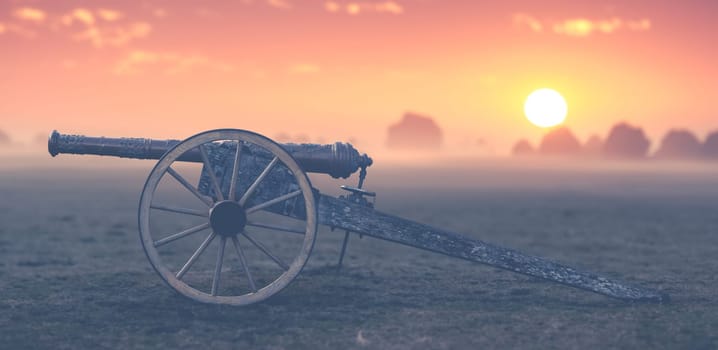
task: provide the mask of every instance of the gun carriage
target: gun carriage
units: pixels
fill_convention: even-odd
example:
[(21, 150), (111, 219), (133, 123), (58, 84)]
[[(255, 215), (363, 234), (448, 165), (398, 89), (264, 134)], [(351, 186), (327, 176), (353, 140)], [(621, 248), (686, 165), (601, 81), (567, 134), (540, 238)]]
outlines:
[[(145, 182), (139, 202), (138, 223), (142, 247), (153, 268), (169, 286), (184, 296), (206, 303), (244, 305), (261, 301), (284, 289), (303, 269), (313, 249), (319, 223), (345, 233), (339, 260), (341, 266), (351, 232), (496, 267), (628, 301), (665, 301), (669, 296), (659, 291), (629, 285), (547, 260), (377, 211), (369, 199), (377, 194), (362, 188), (371, 159), (344, 142), (326, 145), (306, 144), (279, 144), (261, 135), (246, 130), (220, 129), (203, 132), (181, 141), (132, 138), (110, 138), (52, 133), (48, 143), (49, 154), (84, 154), (158, 160)], [(336, 198), (322, 193), (312, 186), (307, 173), (327, 174), (335, 178), (346, 178), (360, 171), (358, 187), (341, 186), (349, 194)], [(157, 228), (155, 216), (165, 214), (196, 219), (191, 225), (169, 232)], [(171, 204), (172, 197), (160, 195), (160, 189), (169, 182), (196, 202), (191, 205)], [(212, 242), (217, 242), (215, 258), (204, 269), (196, 266)], [(196, 163), (201, 167), (195, 175), (196, 185), (182, 168), (182, 163)], [(229, 272), (225, 260), (226, 250), (233, 250), (238, 268)], [(262, 242), (262, 236), (280, 235), (270, 247)], [(180, 220), (171, 219), (176, 225)]]

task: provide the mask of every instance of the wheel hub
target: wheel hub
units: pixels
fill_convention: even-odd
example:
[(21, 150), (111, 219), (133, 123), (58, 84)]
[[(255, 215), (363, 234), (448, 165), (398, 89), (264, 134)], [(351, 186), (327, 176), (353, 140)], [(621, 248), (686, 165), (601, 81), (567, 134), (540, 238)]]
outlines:
[(227, 237), (234, 236), (242, 232), (246, 224), (246, 214), (244, 208), (239, 203), (232, 201), (226, 200), (216, 203), (211, 209), (209, 219), (211, 227), (216, 234)]

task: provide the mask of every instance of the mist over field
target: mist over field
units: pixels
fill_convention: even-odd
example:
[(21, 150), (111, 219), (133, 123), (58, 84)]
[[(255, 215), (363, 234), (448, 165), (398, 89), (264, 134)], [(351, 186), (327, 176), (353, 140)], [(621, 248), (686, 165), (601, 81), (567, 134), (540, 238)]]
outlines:
[[(417, 162), (389, 165), (379, 162), (370, 169), (366, 187), (379, 193), (375, 204), (379, 210), (615, 278), (670, 293), (672, 300), (664, 304), (634, 304), (371, 238), (352, 236), (342, 271), (335, 268), (343, 234), (321, 228), (310, 261), (297, 280), (268, 301), (243, 308), (208, 306), (183, 298), (166, 286), (150, 267), (137, 238), (137, 205), (144, 178), (155, 162), (62, 156), (41, 162), (0, 167), (0, 291), (0, 336), (5, 344), (14, 348), (46, 348), (62, 342), (61, 348), (106, 346), (131, 348), (192, 347), (211, 342), (213, 348), (255, 347), (325, 349), (348, 348), (531, 348), (539, 346), (575, 348), (715, 348), (718, 307), (715, 300), (718, 241), (718, 178), (715, 167), (702, 164), (663, 165), (649, 164), (616, 164), (610, 167), (588, 164), (539, 163), (487, 160), (473, 168), (461, 160), (445, 159), (433, 163)], [(326, 175), (311, 175), (313, 184), (327, 193), (338, 193), (337, 184), (356, 182), (330, 180)], [(274, 249), (282, 246), (280, 241), (264, 239)]]
[[(367, 186), (382, 188), (405, 188), (414, 187), (444, 189), (527, 189), (599, 191), (620, 192), (626, 190), (662, 193), (687, 191), (692, 194), (713, 194), (718, 188), (718, 162), (700, 161), (652, 160), (609, 160), (588, 158), (536, 157), (473, 157), (438, 153), (385, 152), (378, 154), (369, 154), (375, 162), (368, 169)], [(24, 172), (74, 178), (107, 171), (115, 174), (124, 173), (140, 178), (144, 177), (156, 163), (152, 160), (137, 160), (112, 157), (68, 155), (62, 154), (53, 158), (43, 150), (24, 154), (0, 154), (0, 172)], [(342, 184), (356, 184), (356, 173), (349, 179), (335, 179), (323, 174), (309, 174), (313, 184), (320, 187)]]

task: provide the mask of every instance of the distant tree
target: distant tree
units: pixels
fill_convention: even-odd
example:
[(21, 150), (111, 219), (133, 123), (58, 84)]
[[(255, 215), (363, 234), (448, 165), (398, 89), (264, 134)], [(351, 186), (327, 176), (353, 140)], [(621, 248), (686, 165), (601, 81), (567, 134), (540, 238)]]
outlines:
[(709, 134), (707, 138), (702, 147), (702, 153), (705, 157), (713, 159), (718, 159), (718, 130)]
[(287, 143), (291, 141), (291, 136), (288, 134), (284, 132), (280, 132), (280, 133), (274, 136), (274, 140), (278, 142)]
[(552, 155), (575, 155), (581, 152), (582, 147), (579, 141), (569, 129), (565, 127), (561, 127), (550, 131), (543, 137), (539, 147), (539, 151), (541, 154)]
[(535, 153), (535, 150), (528, 140), (524, 139), (520, 139), (512, 148), (512, 155), (518, 156), (531, 155)]
[(588, 140), (584, 145), (583, 148), (584, 153), (588, 155), (600, 155), (602, 151), (603, 147), (603, 140), (598, 135), (594, 134)]
[(666, 159), (692, 159), (700, 157), (702, 145), (697, 137), (691, 131), (680, 129), (669, 130), (662, 140), (660, 147), (654, 157)]
[(11, 140), (8, 134), (5, 132), (1, 130), (0, 131), (0, 146), (9, 145), (11, 142)]
[(603, 148), (603, 155), (616, 158), (644, 158), (648, 151), (650, 145), (650, 141), (645, 135), (642, 129), (637, 127), (632, 126), (626, 123), (619, 123), (610, 130), (609, 134), (604, 143)]
[(442, 131), (433, 118), (413, 113), (405, 113), (400, 121), (388, 128), (387, 147), (395, 149), (432, 150), (440, 149), (442, 142)]

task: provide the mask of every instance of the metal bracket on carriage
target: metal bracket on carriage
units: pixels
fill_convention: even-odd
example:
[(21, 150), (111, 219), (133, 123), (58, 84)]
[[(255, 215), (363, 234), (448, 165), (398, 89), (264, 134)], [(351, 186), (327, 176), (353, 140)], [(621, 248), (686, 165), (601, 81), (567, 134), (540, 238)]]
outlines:
[[(367, 175), (366, 167), (372, 164), (371, 163), (361, 166), (361, 170), (357, 187), (353, 187), (344, 185), (341, 185), (340, 188), (351, 193), (346, 196), (340, 196), (339, 198), (353, 203), (373, 209), (375, 204), (376, 197), (376, 193), (362, 189), (365, 180)], [(341, 249), (340, 256), (338, 262), (337, 267), (339, 270), (342, 266), (350, 236), (351, 230), (346, 230)], [(360, 239), (364, 238), (362, 232), (358, 232)], [(374, 198), (374, 201), (369, 202), (366, 197)], [(330, 230), (334, 231), (333, 225)]]
[[(349, 192), (350, 194), (346, 196), (340, 196), (339, 198), (349, 201), (356, 204), (365, 206), (370, 208), (374, 208), (376, 197), (376, 192), (368, 191), (362, 188), (367, 175), (367, 171), (366, 169), (368, 165), (362, 165), (361, 168), (357, 187), (355, 187), (344, 185), (339, 186), (341, 189)], [(370, 197), (374, 199), (371, 203), (366, 197)]]

